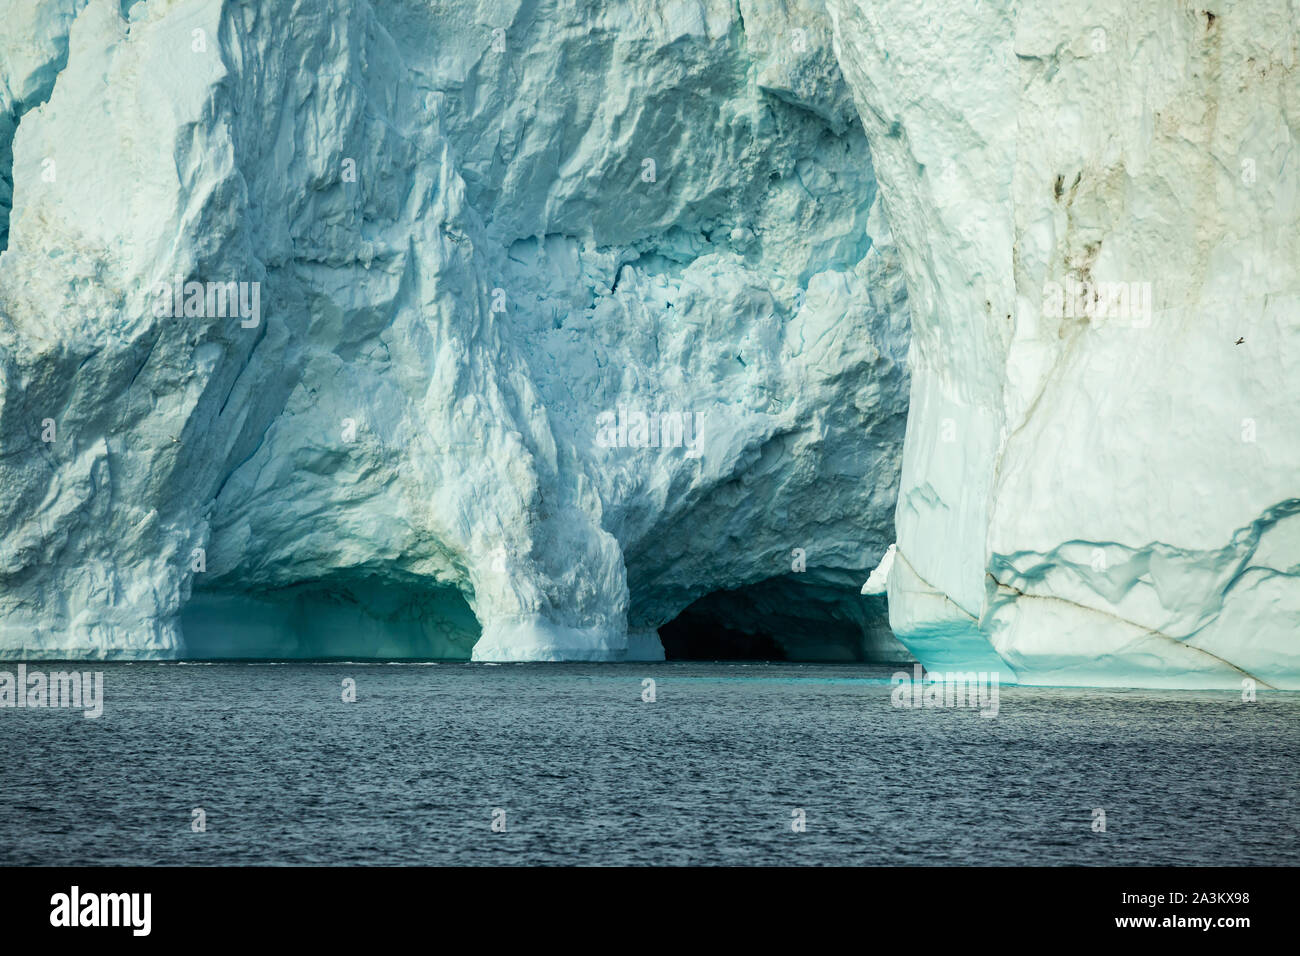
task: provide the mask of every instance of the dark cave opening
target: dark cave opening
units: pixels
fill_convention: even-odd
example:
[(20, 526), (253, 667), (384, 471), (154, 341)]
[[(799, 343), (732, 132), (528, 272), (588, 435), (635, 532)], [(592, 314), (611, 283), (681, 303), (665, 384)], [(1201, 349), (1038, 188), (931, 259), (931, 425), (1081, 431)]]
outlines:
[(862, 595), (859, 588), (866, 571), (821, 568), (775, 577), (739, 588), (714, 591), (695, 600), (673, 619), (657, 628), (666, 659), (687, 661), (714, 660), (851, 663), (908, 661), (911, 656), (894, 638), (888, 624), (887, 604), (884, 596)]
[(712, 616), (688, 608), (673, 620), (660, 627), (658, 631), (667, 660), (703, 661), (740, 660), (783, 661), (788, 660), (785, 650), (772, 635), (738, 630), (719, 624)]

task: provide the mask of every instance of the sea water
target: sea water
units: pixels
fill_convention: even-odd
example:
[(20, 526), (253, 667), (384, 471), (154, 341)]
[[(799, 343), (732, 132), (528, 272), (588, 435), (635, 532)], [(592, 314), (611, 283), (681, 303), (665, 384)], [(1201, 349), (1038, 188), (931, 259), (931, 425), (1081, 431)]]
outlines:
[(910, 666), (735, 663), (585, 664), (333, 663), (103, 663), (103, 713), (93, 720), (70, 708), (0, 710), (0, 864), (975, 864), (1300, 864), (1300, 694), (1261, 691), (1253, 702), (1240, 693), (1001, 687), (995, 718), (970, 708), (898, 707), (890, 677)]

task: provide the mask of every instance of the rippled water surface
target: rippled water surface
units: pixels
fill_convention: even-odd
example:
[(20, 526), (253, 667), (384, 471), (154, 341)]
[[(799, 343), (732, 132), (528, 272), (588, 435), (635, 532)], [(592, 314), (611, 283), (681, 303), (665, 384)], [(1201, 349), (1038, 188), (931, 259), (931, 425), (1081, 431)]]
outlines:
[[(0, 709), (0, 864), (528, 864), (1300, 864), (1300, 694), (1261, 692), (1256, 703), (1242, 703), (1239, 693), (1002, 688), (996, 719), (959, 709), (904, 709), (891, 706), (890, 667), (780, 664), (182, 664), (76, 664), (105, 674), (104, 716), (85, 720), (78, 711)], [(356, 703), (341, 700), (344, 678), (356, 681)], [(206, 833), (190, 829), (195, 807), (206, 812)], [(656, 701), (642, 702), (644, 678), (654, 678)], [(504, 810), (505, 832), (492, 832), (493, 810)], [(1094, 808), (1105, 810), (1106, 832), (1094, 832)], [(806, 832), (793, 832), (794, 810), (805, 811)]]

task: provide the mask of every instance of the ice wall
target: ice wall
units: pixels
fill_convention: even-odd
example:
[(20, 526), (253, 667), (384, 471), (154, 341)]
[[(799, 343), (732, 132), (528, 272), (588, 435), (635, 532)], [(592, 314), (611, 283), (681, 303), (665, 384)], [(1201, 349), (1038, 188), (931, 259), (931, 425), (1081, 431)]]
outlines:
[[(473, 655), (483, 660), (659, 657), (658, 627), (704, 595), (768, 581), (856, 580), (890, 540), (906, 411), (908, 323), (903, 275), (879, 206), (869, 150), (820, 8), (749, 3), (273, 2), (15, 3), (5, 4), (0, 63), (13, 187), (0, 275), (0, 656), (135, 656), (348, 653)], [(865, 620), (855, 587), (806, 602), (810, 619)], [(189, 282), (203, 283), (192, 315), (164, 314), (177, 285), (187, 308)], [(209, 288), (229, 283), (242, 310), (233, 315)]]
[[(895, 539), (886, 585), (893, 632), (928, 667), (993, 670), (1029, 683), (1300, 687), (1300, 457), (1296, 13), (1280, 0), (1202, 7), (1165, 1), (929, 0), (524, 3), (333, 0), (313, 5), (15, 0), (5, 8), (0, 60), (0, 488), (0, 655), (210, 654), (238, 621), (239, 641), (309, 654), (347, 633), (378, 653), (464, 655), (490, 659), (657, 657), (657, 629), (681, 613), (831, 657), (897, 652), (861, 582)], [(158, 285), (181, 281), (257, 284), (256, 316), (157, 316)]]
[(1090, 0), (1086, 3), (829, 0), (836, 50), (867, 130), (883, 199), (906, 272), (913, 320), (912, 395), (897, 516), (898, 547), (887, 591), (895, 635), (929, 666), (1010, 669), (1023, 682), (1200, 686), (1300, 686), (1300, 243), (1295, 142), (1300, 123), (1296, 9), (1286, 1), (1214, 4)]

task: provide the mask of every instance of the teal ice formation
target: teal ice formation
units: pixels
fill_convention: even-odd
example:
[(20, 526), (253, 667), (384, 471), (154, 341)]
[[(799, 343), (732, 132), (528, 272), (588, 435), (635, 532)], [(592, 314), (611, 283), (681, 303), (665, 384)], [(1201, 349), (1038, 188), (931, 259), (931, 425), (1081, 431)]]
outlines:
[(1300, 169), (1286, 161), (1300, 120), (1300, 84), (1283, 0), (1207, 15), (1154, 0), (996, 3), (964, 0), (323, 1), (308, 8), (286, 2), (10, 0), (0, 13), (0, 658), (123, 658), (351, 656), (604, 661), (662, 659), (661, 630), (684, 615), (724, 630), (770, 635), (789, 658), (917, 660), (931, 669), (988, 671), (1026, 683), (1300, 688)]

